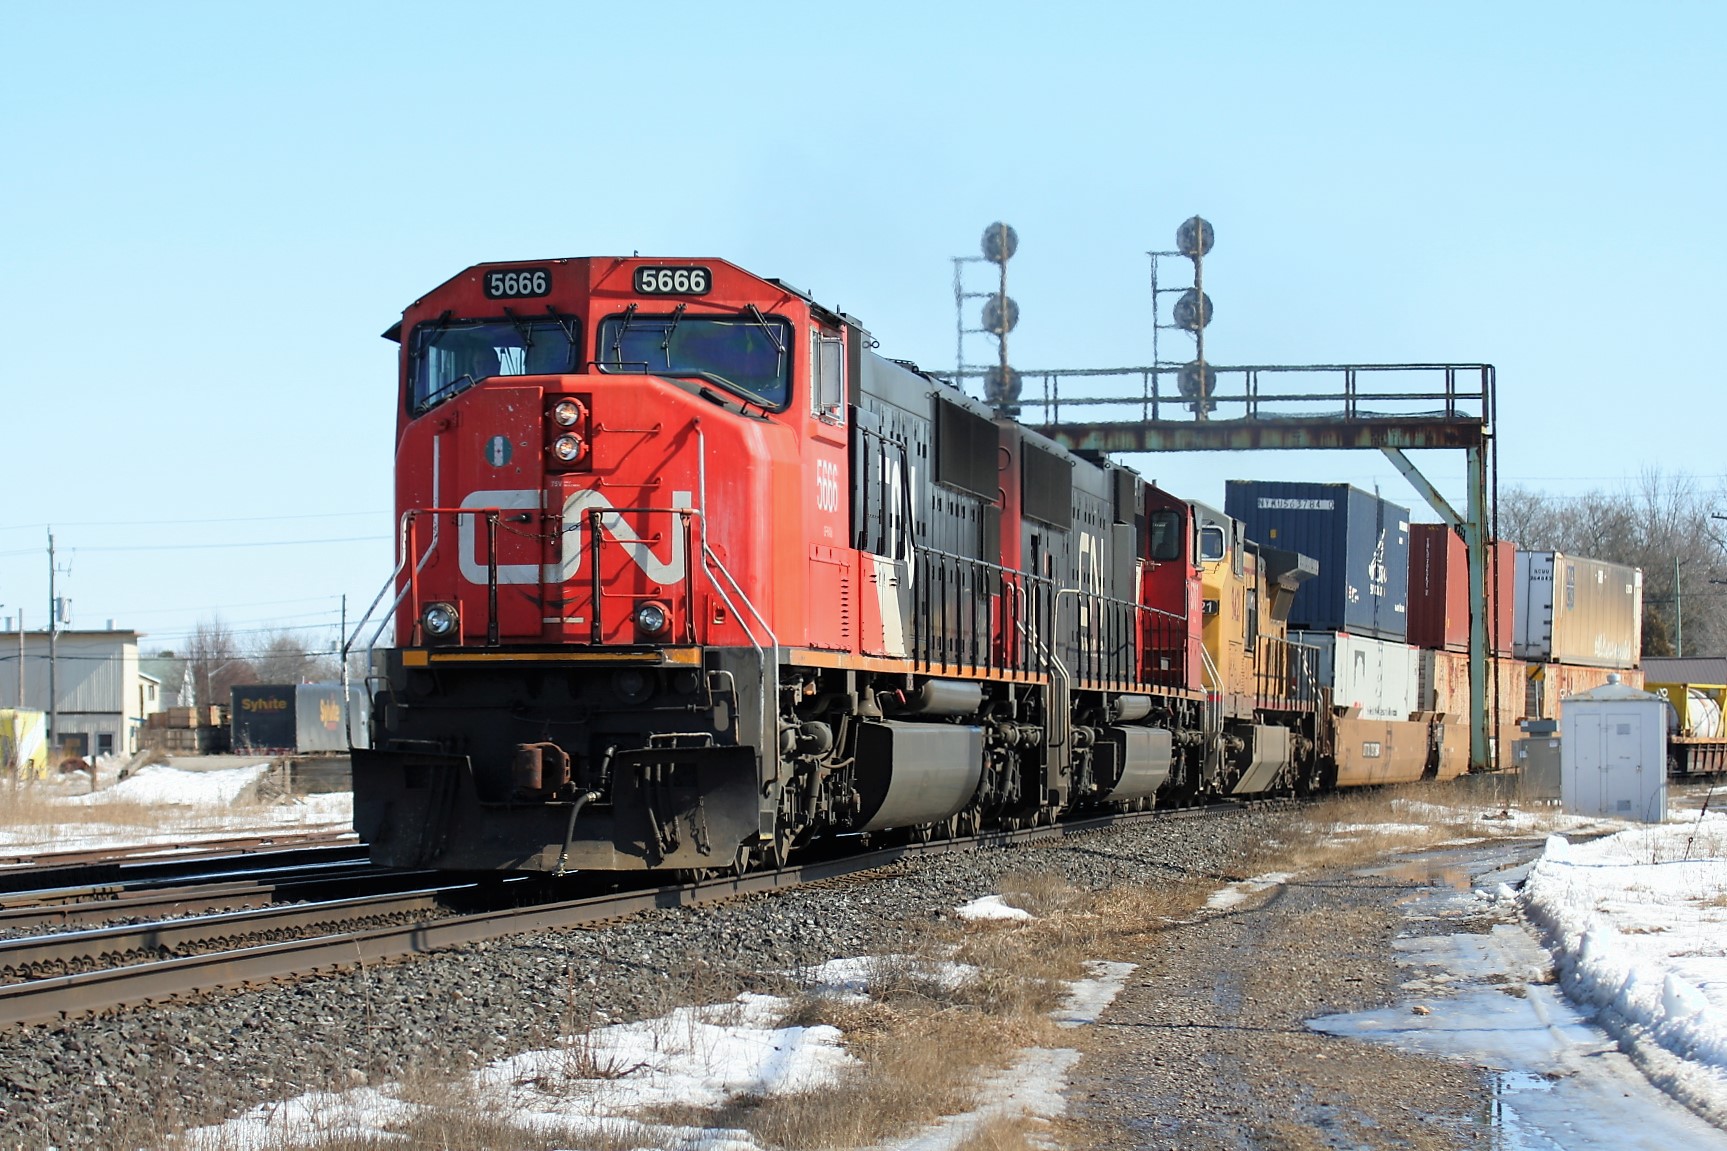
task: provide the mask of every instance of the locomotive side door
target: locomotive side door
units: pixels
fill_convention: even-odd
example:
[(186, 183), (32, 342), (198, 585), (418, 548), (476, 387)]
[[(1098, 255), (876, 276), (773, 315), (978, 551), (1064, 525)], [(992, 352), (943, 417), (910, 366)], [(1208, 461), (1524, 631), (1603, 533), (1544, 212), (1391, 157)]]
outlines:
[(855, 553), (849, 540), (853, 494), (848, 458), (846, 354), (840, 330), (817, 322), (810, 329), (808, 348), (809, 411), (805, 441), (805, 537), (808, 541), (806, 609), (807, 642), (811, 647), (831, 650), (856, 651)]

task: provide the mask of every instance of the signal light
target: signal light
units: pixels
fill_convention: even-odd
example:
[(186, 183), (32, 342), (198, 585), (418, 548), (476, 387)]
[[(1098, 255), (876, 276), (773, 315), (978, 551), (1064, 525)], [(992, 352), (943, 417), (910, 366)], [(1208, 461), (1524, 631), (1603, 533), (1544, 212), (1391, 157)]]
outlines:
[(999, 406), (1011, 405), (1017, 402), (1022, 392), (1022, 374), (1010, 367), (1004, 368), (997, 365), (990, 368), (985, 381), (985, 397), (992, 405)]
[(1017, 234), (1011, 226), (1001, 222), (997, 222), (990, 225), (983, 234), (981, 248), (984, 258), (992, 263), (1003, 264), (1014, 255), (1017, 248)]
[(1178, 376), (1178, 384), (1181, 395), (1190, 402), (1195, 411), (1212, 411), (1217, 406), (1209, 399), (1217, 387), (1217, 373), (1215, 369), (1196, 360), (1184, 365)]
[(1181, 223), (1176, 233), (1177, 249), (1181, 254), (1190, 258), (1197, 258), (1209, 253), (1214, 243), (1214, 231), (1209, 222), (1196, 215)]
[(1004, 335), (1016, 326), (1019, 312), (1017, 302), (999, 292), (991, 295), (985, 303), (982, 310), (982, 323), (985, 331), (998, 336)]
[(1195, 289), (1187, 289), (1178, 300), (1173, 311), (1173, 319), (1176, 326), (1186, 331), (1195, 332), (1208, 325), (1212, 318), (1212, 306), (1209, 297)]

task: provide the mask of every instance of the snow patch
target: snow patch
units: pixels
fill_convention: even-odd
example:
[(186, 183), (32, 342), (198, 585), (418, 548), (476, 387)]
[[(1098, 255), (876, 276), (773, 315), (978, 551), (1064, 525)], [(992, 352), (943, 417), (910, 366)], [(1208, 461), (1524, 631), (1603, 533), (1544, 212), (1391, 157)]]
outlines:
[(1239, 905), (1255, 894), (1285, 883), (1292, 877), (1292, 873), (1268, 873), (1237, 882), (1212, 893), (1205, 906), (1207, 910), (1226, 910)]
[(1028, 911), (1008, 905), (1000, 895), (989, 895), (969, 902), (958, 907), (955, 912), (959, 917), (970, 920), (998, 920), (1027, 921), (1034, 918)]

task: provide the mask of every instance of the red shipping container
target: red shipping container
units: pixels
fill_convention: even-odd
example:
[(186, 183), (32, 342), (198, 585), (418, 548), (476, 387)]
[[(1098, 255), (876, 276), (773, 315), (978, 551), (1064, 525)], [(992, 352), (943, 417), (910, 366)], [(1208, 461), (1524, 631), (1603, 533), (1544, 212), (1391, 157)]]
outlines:
[[(1412, 524), (1410, 542), (1408, 642), (1415, 647), (1467, 651), (1469, 638), (1467, 549), (1458, 534), (1444, 524)], [(1492, 544), (1489, 554), (1488, 591), (1490, 622), (1496, 618), (1497, 628), (1490, 623), (1488, 641), (1492, 654), (1510, 655), (1514, 629), (1516, 549), (1512, 543), (1501, 541)]]

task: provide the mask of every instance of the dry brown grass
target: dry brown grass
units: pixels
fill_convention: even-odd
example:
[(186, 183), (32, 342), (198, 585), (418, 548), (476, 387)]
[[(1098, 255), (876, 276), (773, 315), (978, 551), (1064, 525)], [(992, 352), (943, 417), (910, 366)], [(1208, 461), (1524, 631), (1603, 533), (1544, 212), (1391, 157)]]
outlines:
[[(863, 974), (868, 998), (848, 997), (809, 987), (792, 998), (780, 1022), (786, 1026), (830, 1025), (841, 1031), (845, 1048), (855, 1061), (839, 1082), (815, 1091), (739, 1099), (717, 1112), (691, 1108), (662, 1110), (650, 1117), (656, 1122), (742, 1128), (763, 1145), (795, 1151), (864, 1146), (892, 1139), (947, 1115), (961, 1114), (975, 1106), (980, 1076), (1008, 1066), (1022, 1049), (1054, 1041), (1059, 1032), (1048, 1014), (1064, 999), (1064, 982), (1080, 975), (1093, 945), (1117, 928), (1098, 908), (1095, 895), (1075, 890), (1057, 875), (1026, 872), (1002, 884), (1015, 905), (1039, 910), (1032, 921), (946, 921), (924, 928), (905, 953), (874, 959)], [(1006, 1120), (982, 1125), (967, 1143), (970, 1147), (1016, 1149), (1027, 1145), (1022, 1122)]]
[(1298, 872), (1362, 866), (1387, 857), (1416, 852), (1445, 842), (1484, 834), (1473, 803), (1435, 820), (1430, 807), (1424, 806), (1478, 795), (1473, 791), (1456, 797), (1442, 785), (1422, 784), (1372, 789), (1355, 789), (1332, 795), (1293, 813), (1285, 834), (1259, 842), (1246, 852), (1240, 864), (1244, 875), (1271, 871)]
[(956, 1145), (954, 1151), (1040, 1151), (1046, 1144), (1034, 1133), (1039, 1124), (1024, 1116), (993, 1118), (978, 1125)]
[(255, 787), (230, 803), (200, 805), (145, 802), (114, 793), (115, 776), (103, 772), (92, 791), (87, 775), (53, 776), (44, 780), (0, 781), (0, 829), (12, 843), (51, 845), (66, 838), (109, 833), (124, 837), (145, 834), (193, 834), (219, 831), (229, 828), (238, 814), (262, 813), (276, 805), (277, 799)]
[(8, 783), (0, 786), (0, 827), (22, 831), (63, 826), (88, 827), (102, 825), (130, 828), (154, 826), (163, 819), (163, 811), (150, 805), (123, 799), (103, 799), (99, 792), (89, 799), (82, 799), (90, 793), (85, 776)]

